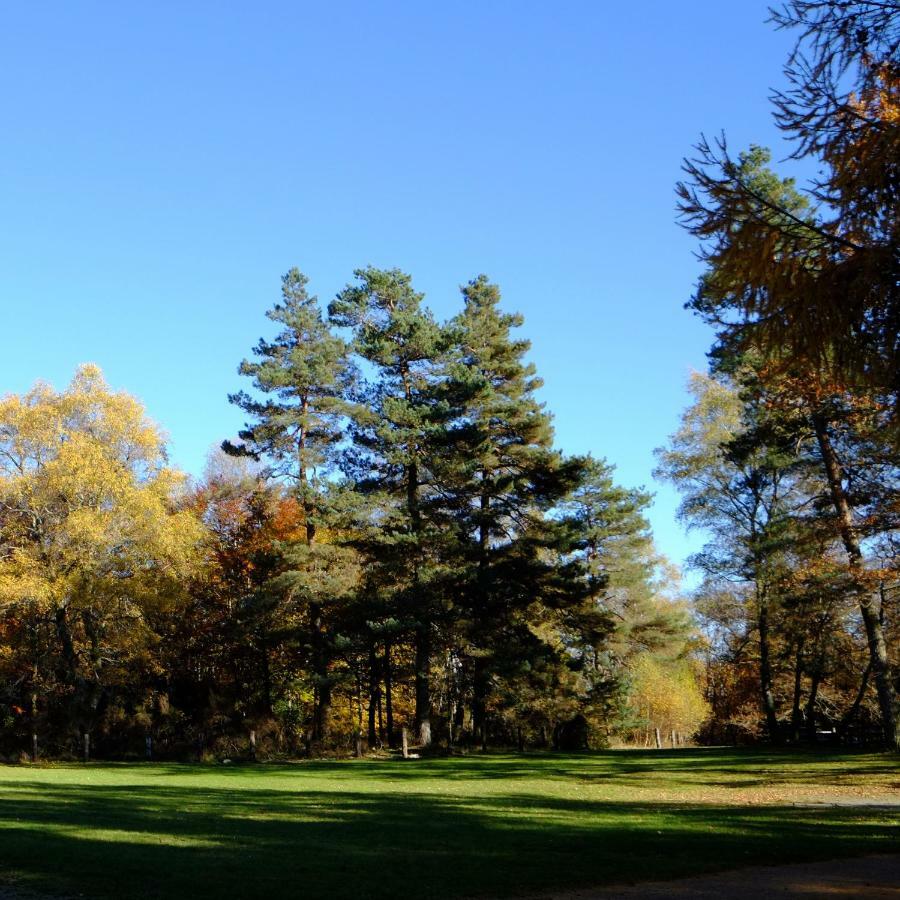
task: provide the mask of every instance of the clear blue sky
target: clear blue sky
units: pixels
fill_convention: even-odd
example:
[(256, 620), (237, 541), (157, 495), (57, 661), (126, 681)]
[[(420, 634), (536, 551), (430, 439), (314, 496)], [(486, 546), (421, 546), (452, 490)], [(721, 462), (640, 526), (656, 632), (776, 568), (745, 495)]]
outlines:
[(674, 520), (676, 496), (652, 482), (653, 452), (677, 423), (689, 369), (703, 368), (710, 334), (682, 308), (698, 273), (692, 240), (675, 225), (673, 188), (682, 158), (701, 134), (725, 129), (734, 148), (757, 142), (780, 148), (765, 96), (777, 84), (790, 38), (767, 25), (765, 0), (651, 0), (647, 2), (309, 3), (294, 2), (113, 4), (81, 2), (5, 4), (0, 23), (0, 95), (4, 129), (0, 147), (0, 391), (23, 391), (38, 377), (62, 387), (80, 361), (98, 362), (113, 386), (134, 392), (169, 433), (174, 461), (198, 473), (209, 446), (234, 433), (242, 419), (225, 396), (242, 385), (235, 368), (268, 325), (262, 314), (277, 299), (280, 274), (297, 264), (326, 302), (361, 265), (397, 266), (409, 271), (440, 317), (456, 311), (459, 285), (482, 271), (501, 284), (507, 306), (523, 312), (561, 447), (608, 457), (626, 485), (644, 484), (658, 492), (652, 519), (660, 548), (678, 562), (695, 544)]

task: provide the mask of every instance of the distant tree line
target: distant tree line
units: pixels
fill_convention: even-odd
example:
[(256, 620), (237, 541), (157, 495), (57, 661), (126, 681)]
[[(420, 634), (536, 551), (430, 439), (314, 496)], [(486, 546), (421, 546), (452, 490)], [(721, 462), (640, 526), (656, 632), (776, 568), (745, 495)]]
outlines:
[[(189, 484), (168, 465), (162, 438), (133, 398), (108, 390), (97, 367), (85, 366), (62, 393), (43, 385), (0, 402), (0, 654), (5, 752), (108, 755), (293, 754), (397, 747), (404, 727), (415, 746), (600, 746), (612, 736), (691, 735), (705, 716), (689, 610), (672, 595), (674, 577), (654, 550), (645, 512), (650, 495), (616, 485), (611, 465), (592, 457), (569, 457), (554, 448), (550, 415), (536, 397), (540, 383), (518, 331), (522, 318), (501, 310), (499, 289), (482, 276), (465, 285), (459, 315), (439, 324), (402, 271), (362, 269), (324, 312), (296, 268), (283, 277), (280, 301), (269, 311), (276, 335), (260, 341), (239, 369), (251, 384), (231, 398), (248, 416), (244, 430), (212, 455), (203, 479)], [(658, 680), (671, 670), (680, 688), (660, 694)]]
[(280, 301), (268, 312), (274, 330), (239, 367), (247, 387), (230, 398), (247, 415), (244, 429), (213, 455), (203, 479), (191, 483), (169, 465), (163, 438), (134, 398), (109, 390), (95, 366), (82, 367), (63, 392), (41, 384), (0, 404), (0, 753), (290, 755), (397, 747), (403, 731), (420, 748), (505, 746), (579, 748), (621, 738), (656, 745), (694, 735), (705, 741), (874, 742), (900, 747), (900, 2), (793, 0), (771, 14), (777, 27), (794, 29), (799, 40), (786, 65), (787, 88), (773, 96), (777, 124), (818, 174), (806, 189), (772, 171), (768, 150), (755, 146), (733, 157), (725, 143), (702, 140), (678, 190), (682, 222), (698, 240), (704, 269), (689, 307), (715, 331), (708, 373), (692, 377), (690, 405), (658, 459), (658, 476), (681, 490), (681, 518), (708, 538), (691, 562), (703, 578), (690, 608), (678, 598), (677, 577), (652, 548), (645, 491), (620, 487), (605, 460), (559, 452), (518, 315), (502, 310), (498, 287), (480, 276), (464, 286), (457, 316), (437, 322), (406, 273), (365, 268), (323, 309), (296, 268), (284, 276)]

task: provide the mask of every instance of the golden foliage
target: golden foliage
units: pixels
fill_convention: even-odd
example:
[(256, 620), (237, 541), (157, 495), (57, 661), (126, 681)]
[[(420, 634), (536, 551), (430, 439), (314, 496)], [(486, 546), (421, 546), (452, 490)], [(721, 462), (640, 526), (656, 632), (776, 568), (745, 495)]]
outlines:
[(663, 660), (650, 654), (643, 654), (634, 660), (631, 669), (631, 683), (630, 699), (632, 707), (642, 722), (649, 728), (657, 728), (665, 734), (673, 731), (689, 735), (694, 733), (708, 716), (710, 711), (699, 685), (695, 666), (690, 659)]
[(163, 436), (134, 397), (109, 389), (96, 365), (82, 365), (66, 390), (59, 392), (40, 382), (23, 396), (9, 395), (0, 400), (0, 602), (6, 604), (26, 602), (45, 608), (89, 607), (100, 616), (116, 606), (135, 616), (149, 605), (167, 602), (177, 594), (180, 581), (195, 570), (204, 531), (194, 512), (178, 505), (184, 477), (167, 464)]

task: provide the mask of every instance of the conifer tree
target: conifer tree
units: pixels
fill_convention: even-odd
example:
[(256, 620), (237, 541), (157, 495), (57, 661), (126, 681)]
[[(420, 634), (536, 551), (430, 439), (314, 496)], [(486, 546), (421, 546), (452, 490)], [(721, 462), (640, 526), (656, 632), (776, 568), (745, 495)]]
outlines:
[(422, 303), (424, 296), (413, 288), (410, 276), (395, 269), (381, 270), (371, 267), (355, 271), (356, 283), (348, 285), (329, 305), (329, 316), (336, 325), (352, 329), (354, 350), (376, 370), (362, 405), (358, 405), (353, 427), (354, 453), (349, 459), (348, 471), (361, 491), (382, 497), (383, 504), (378, 511), (379, 525), (368, 542), (371, 557), (390, 571), (395, 588), (399, 616), (408, 623), (415, 645), (415, 729), (419, 742), (426, 747), (431, 741), (432, 698), (430, 681), (436, 609), (433, 584), (435, 574), (427, 551), (435, 535), (423, 500), (432, 483), (430, 448), (433, 434), (443, 423), (434, 389), (437, 362), (445, 345), (445, 333)]
[(657, 652), (675, 646), (680, 652), (689, 633), (689, 625), (684, 609), (676, 604), (662, 601), (659, 596), (658, 574), (665, 562), (655, 550), (645, 510), (650, 506), (651, 495), (642, 489), (627, 489), (614, 482), (614, 466), (588, 455), (582, 462), (583, 472), (577, 488), (558, 506), (573, 532), (578, 550), (583, 559), (588, 586), (584, 602), (566, 611), (574, 650), (599, 678), (613, 679), (620, 675), (635, 652)]
[(345, 342), (329, 330), (315, 297), (307, 294), (307, 277), (294, 267), (282, 279), (282, 300), (265, 314), (282, 328), (271, 342), (261, 338), (254, 350), (256, 361), (243, 360), (238, 371), (251, 379), (262, 400), (243, 391), (228, 398), (252, 418), (239, 434), (242, 444), (224, 443), (226, 451), (265, 459), (269, 464), (268, 475), (286, 480), (302, 509), (306, 541), (291, 547), (286, 560), (288, 568), (273, 585), (293, 602), (305, 608), (309, 635), (309, 649), (317, 693), (312, 738), (318, 744), (327, 738), (332, 688), (330, 665), (329, 590), (335, 591), (335, 598), (348, 588), (340, 572), (347, 562), (345, 552), (331, 543), (316, 540), (319, 528), (328, 522), (327, 486), (325, 479), (342, 438), (347, 399), (355, 374)]
[(571, 537), (546, 519), (546, 514), (578, 480), (581, 463), (565, 460), (552, 447), (552, 420), (535, 395), (541, 384), (533, 364), (524, 360), (530, 344), (513, 333), (523, 323), (522, 315), (501, 312), (499, 288), (482, 275), (463, 287), (464, 309), (451, 323), (454, 353), (447, 365), (449, 395), (455, 412), (451, 451), (442, 454), (439, 478), (464, 549), (459, 601), (464, 614), (473, 692), (473, 722), (476, 734), (485, 742), (487, 735), (487, 707), (493, 673), (502, 667), (504, 654), (510, 660), (527, 651), (527, 626), (519, 613), (544, 592), (574, 590), (575, 580), (553, 580), (563, 572), (551, 565), (546, 551)]

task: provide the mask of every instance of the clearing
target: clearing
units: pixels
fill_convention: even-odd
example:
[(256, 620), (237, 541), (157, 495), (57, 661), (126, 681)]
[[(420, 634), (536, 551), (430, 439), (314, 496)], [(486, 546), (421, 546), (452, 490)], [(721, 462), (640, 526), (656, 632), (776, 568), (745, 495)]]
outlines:
[(13, 894), (130, 898), (397, 897), (515, 896), (685, 877), (756, 865), (776, 865), (900, 851), (900, 761), (894, 756), (866, 753), (698, 749), (671, 751), (613, 751), (591, 754), (480, 755), (414, 760), (312, 761), (281, 765), (227, 766), (177, 764), (70, 764), (0, 767), (0, 879)]

